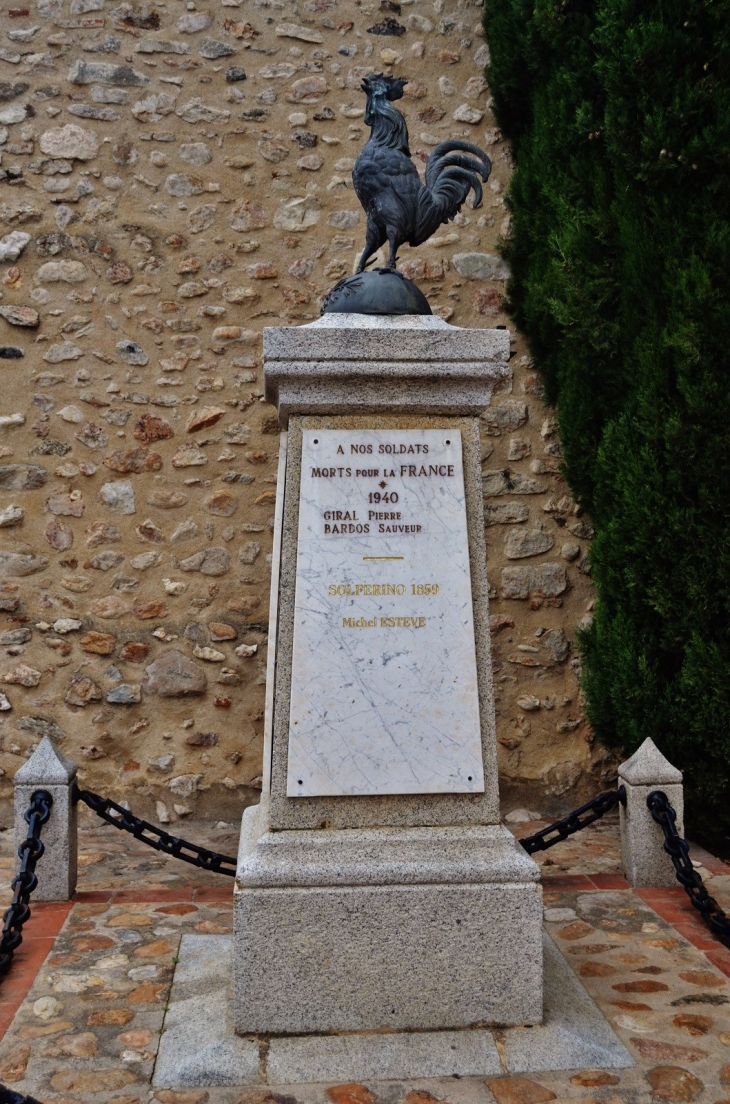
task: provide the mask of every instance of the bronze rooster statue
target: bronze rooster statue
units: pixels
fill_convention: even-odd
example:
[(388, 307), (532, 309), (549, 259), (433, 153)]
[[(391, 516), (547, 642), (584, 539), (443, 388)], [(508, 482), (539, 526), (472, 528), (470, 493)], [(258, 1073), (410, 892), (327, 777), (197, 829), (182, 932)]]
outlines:
[(406, 80), (377, 74), (364, 78), (362, 88), (368, 96), (364, 121), (371, 129), (370, 138), (360, 153), (353, 171), (354, 189), (367, 215), (366, 244), (356, 272), (363, 272), (370, 257), (387, 241), (390, 245), (386, 270), (395, 270), (398, 249), (405, 242), (415, 247), (426, 241), (442, 223), (452, 220), (473, 190), (475, 208), (482, 203), (481, 181), (487, 182), (492, 163), (485, 153), (473, 144), (458, 140), (446, 141), (435, 147), (427, 162), (424, 185), (410, 157), (408, 132), (404, 116), (391, 103), (402, 97)]

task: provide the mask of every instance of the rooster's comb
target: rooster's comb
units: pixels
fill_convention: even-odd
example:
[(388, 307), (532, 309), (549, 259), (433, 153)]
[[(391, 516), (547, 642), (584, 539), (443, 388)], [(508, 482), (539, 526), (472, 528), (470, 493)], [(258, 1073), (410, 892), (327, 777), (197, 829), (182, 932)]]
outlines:
[(373, 74), (364, 78), (361, 86), (363, 91), (370, 95), (380, 93), (384, 94), (389, 101), (393, 101), (402, 98), (404, 88), (409, 81), (405, 78), (401, 78), (386, 76), (381, 73), (379, 74)]

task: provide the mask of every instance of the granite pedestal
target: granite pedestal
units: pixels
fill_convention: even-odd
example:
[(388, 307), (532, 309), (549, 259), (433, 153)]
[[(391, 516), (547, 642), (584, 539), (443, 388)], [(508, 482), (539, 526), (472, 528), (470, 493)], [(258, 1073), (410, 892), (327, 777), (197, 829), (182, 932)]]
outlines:
[(234, 968), (237, 1026), (244, 1032), (290, 1034), (375, 1030), (434, 1030), (486, 1024), (512, 1025), (542, 1021), (541, 894), (535, 865), (502, 825), (271, 832), (262, 830), (261, 806), (244, 818), (246, 840), (241, 843), (236, 902), (237, 941)]
[(388, 317), (336, 314), (308, 326), (264, 331), (266, 398), (276, 404), (282, 426), (272, 579), (262, 801), (244, 814), (235, 893), (234, 954), (234, 1021), (238, 1034), (304, 1035), (309, 1033), (433, 1031), (492, 1025), (538, 1024), (543, 1014), (541, 899), (538, 868), (500, 824), (480, 457), (480, 418), (508, 373), (509, 335), (505, 330), (459, 330), (434, 317)]

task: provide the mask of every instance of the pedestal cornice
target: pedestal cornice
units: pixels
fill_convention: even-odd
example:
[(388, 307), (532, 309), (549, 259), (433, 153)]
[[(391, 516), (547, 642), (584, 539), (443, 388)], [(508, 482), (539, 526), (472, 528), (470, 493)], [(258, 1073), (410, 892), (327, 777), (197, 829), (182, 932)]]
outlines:
[(396, 410), (401, 413), (460, 416), (478, 416), (489, 406), (494, 387), (507, 377), (510, 352), (510, 331), (498, 329), (464, 329), (451, 326), (436, 316), (377, 316), (334, 314), (302, 327), (271, 327), (264, 329), (265, 399), (276, 407), (283, 426), (293, 414), (370, 414)]

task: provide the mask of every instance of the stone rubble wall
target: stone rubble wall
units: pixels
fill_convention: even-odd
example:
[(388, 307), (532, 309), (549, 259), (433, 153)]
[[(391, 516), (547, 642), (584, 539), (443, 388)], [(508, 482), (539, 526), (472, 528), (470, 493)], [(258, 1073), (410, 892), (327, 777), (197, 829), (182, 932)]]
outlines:
[[(45, 733), (79, 764), (82, 783), (168, 823), (195, 811), (231, 817), (256, 798), (260, 784), (269, 576), (278, 446), (276, 413), (262, 401), (261, 329), (314, 320), (326, 289), (352, 269), (364, 240), (364, 221), (349, 175), (364, 138), (362, 76), (380, 70), (410, 78), (403, 101), (415, 163), (422, 170), (432, 146), (456, 136), (485, 146), (495, 165), (481, 211), (468, 208), (417, 252), (402, 250), (400, 269), (420, 284), (439, 315), (459, 326), (508, 325), (500, 306), (506, 273), (496, 241), (509, 227), (503, 197), (511, 158), (490, 114), (483, 72), (488, 56), (477, 3), (247, 0), (36, 0), (4, 11), (0, 28), (0, 360), (4, 379), (0, 416), (0, 767), (0, 796), (9, 796), (12, 775)], [(577, 513), (559, 473), (559, 443), (521, 340), (515, 337), (512, 380), (484, 419), (484, 460), (501, 761), (505, 785), (544, 803), (545, 793), (568, 802), (582, 786), (592, 793), (608, 762), (593, 750), (576, 680), (575, 629), (593, 601), (586, 556), (592, 529)]]

